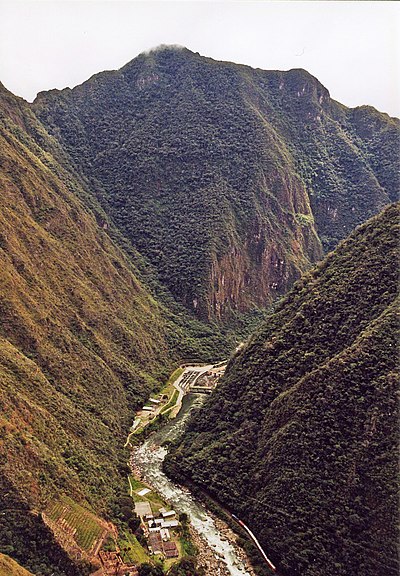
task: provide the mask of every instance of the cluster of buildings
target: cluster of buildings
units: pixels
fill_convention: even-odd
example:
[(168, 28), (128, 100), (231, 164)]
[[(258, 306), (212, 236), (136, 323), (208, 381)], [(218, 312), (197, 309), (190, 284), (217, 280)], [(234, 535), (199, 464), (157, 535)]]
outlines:
[(176, 514), (174, 510), (168, 511), (164, 508), (159, 509), (159, 516), (155, 517), (152, 513), (145, 516), (147, 537), (147, 541), (149, 549), (154, 555), (163, 555), (167, 558), (174, 558), (179, 556), (179, 552), (176, 543), (171, 540), (171, 534), (169, 530), (179, 528), (179, 522), (176, 518)]

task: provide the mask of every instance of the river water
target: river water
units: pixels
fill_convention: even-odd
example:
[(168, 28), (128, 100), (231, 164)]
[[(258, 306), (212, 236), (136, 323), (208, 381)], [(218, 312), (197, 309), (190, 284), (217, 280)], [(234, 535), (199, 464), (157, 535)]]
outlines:
[(207, 512), (206, 508), (194, 499), (189, 490), (174, 483), (162, 472), (162, 464), (168, 450), (161, 444), (175, 439), (184, 432), (185, 425), (192, 409), (200, 406), (204, 400), (205, 396), (192, 394), (184, 397), (181, 411), (177, 417), (154, 434), (136, 450), (134, 458), (136, 466), (140, 470), (143, 480), (151, 486), (179, 512), (184, 512), (188, 514), (192, 525), (199, 535), (205, 539), (210, 547), (226, 566), (231, 576), (249, 576), (249, 572), (245, 568), (242, 562), (238, 557), (234, 547), (218, 530), (213, 519)]

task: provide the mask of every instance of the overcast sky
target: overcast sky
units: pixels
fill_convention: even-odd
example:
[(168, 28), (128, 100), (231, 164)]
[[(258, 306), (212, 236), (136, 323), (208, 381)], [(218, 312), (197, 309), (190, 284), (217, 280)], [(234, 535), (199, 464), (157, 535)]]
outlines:
[(0, 81), (14, 93), (32, 101), (38, 91), (77, 85), (99, 71), (119, 68), (143, 51), (161, 44), (178, 44), (216, 59), (232, 61), (266, 69), (304, 68), (314, 75), (328, 88), (332, 97), (349, 106), (369, 104), (392, 115), (400, 116), (400, 2), (280, 1), (200, 1), (160, 2), (78, 0), (0, 1)]

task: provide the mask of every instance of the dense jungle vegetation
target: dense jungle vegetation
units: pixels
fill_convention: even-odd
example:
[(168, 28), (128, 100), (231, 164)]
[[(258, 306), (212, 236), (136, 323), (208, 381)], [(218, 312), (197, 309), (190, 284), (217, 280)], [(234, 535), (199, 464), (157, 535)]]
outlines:
[(224, 379), (210, 399), (196, 414), (180, 444), (175, 446), (167, 461), (167, 471), (181, 481), (184, 476), (204, 488), (251, 526), (282, 575), (325, 576), (395, 576), (400, 568), (397, 553), (399, 468), (397, 459), (399, 407), (396, 397), (398, 392), (397, 349), (399, 338), (398, 298), (399, 226), (400, 206), (393, 205), (360, 227), (319, 265), (302, 277), (248, 343), (231, 361)]

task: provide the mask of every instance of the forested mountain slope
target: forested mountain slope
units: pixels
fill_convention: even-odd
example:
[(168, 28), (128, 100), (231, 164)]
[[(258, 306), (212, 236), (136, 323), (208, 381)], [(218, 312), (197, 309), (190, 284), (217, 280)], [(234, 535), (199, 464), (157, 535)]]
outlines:
[[(54, 541), (37, 514), (63, 493), (99, 514), (109, 513), (115, 498), (126, 480), (125, 459), (121, 451), (134, 412), (154, 388), (159, 387), (182, 356), (206, 358), (223, 350), (224, 338), (209, 327), (191, 322), (178, 309), (172, 311), (155, 299), (141, 280), (133, 263), (132, 251), (124, 253), (111, 238), (108, 221), (83, 181), (75, 175), (67, 155), (57, 148), (24, 101), (15, 97), (0, 85), (0, 473), (0, 510), (7, 511), (0, 514), (0, 552), (6, 552), (37, 574), (77, 574), (76, 570)], [(91, 203), (96, 211), (87, 208)]]
[(233, 312), (264, 306), (285, 292), (309, 265), (321, 258), (323, 247), (330, 250), (355, 227), (399, 196), (399, 121), (368, 107), (349, 109), (332, 100), (327, 89), (303, 69), (286, 72), (267, 71), (205, 58), (188, 50), (166, 47), (137, 57), (118, 71), (100, 73), (76, 88), (40, 93), (32, 108), (52, 135), (65, 147), (88, 178), (107, 212), (139, 251), (147, 256), (158, 271), (161, 280), (181, 302), (200, 317), (229, 319)]
[(299, 280), (258, 332), (230, 362), (225, 376), (215, 392), (192, 420), (180, 445), (174, 447), (167, 463), (168, 471), (181, 480), (185, 477), (200, 485), (233, 511), (253, 529), (281, 574), (289, 576), (389, 576), (398, 574), (398, 425), (399, 421), (397, 355), (399, 336), (398, 309), (399, 205), (392, 205), (360, 227), (319, 265)]

